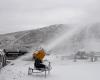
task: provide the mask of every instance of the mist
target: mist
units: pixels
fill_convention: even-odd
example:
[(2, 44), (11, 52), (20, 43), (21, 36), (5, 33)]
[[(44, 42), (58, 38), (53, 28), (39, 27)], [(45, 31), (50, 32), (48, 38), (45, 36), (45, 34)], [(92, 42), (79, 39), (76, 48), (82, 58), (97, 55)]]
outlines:
[(98, 0), (66, 0), (34, 0), (28, 0), (30, 1), (24, 0), (11, 0), (7, 1), (3, 0), (4, 1), (0, 0), (0, 33), (5, 33), (18, 31), (32, 29), (40, 28), (46, 26), (44, 25), (61, 24), (85, 24), (89, 23), (91, 24), (96, 22), (100, 22), (100, 14), (99, 16), (100, 11), (99, 6), (100, 8), (100, 1)]

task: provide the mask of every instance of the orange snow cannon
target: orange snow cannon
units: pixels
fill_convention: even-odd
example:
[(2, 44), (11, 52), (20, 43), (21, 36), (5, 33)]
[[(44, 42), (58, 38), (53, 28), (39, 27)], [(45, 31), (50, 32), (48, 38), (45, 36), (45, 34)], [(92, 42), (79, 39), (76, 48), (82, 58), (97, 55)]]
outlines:
[(42, 59), (44, 58), (46, 54), (44, 50), (45, 49), (40, 49), (42, 50), (36, 51), (33, 55), (34, 57), (40, 60), (44, 60)]

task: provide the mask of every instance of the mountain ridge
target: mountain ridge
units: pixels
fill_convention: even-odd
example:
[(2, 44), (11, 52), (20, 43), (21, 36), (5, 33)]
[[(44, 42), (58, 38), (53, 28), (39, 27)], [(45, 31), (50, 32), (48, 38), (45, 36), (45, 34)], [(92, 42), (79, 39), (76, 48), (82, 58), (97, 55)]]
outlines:
[[(43, 28), (32, 30), (18, 32), (12, 33), (1, 35), (0, 36), (0, 48), (21, 48), (26, 47), (24, 48), (32, 49), (32, 48), (34, 49), (40, 46), (45, 44), (45, 45), (44, 49), (45, 48), (51, 44), (53, 44), (54, 40), (55, 42), (58, 41), (56, 40), (61, 38), (61, 36), (65, 35), (65, 33), (69, 32), (72, 28), (73, 30), (74, 25), (72, 26), (73, 25), (63, 24), (57, 24), (55, 25), (51, 25)], [(81, 49), (83, 49), (87, 51), (99, 51), (100, 43), (100, 24), (95, 24), (91, 25), (84, 25), (86, 26), (80, 25), (79, 27), (83, 26), (83, 28), (78, 31), (77, 31), (71, 35), (71, 37), (67, 39), (68, 36), (66, 34), (65, 38), (66, 37), (64, 41), (60, 41), (62, 42), (57, 45), (59, 46), (54, 47), (51, 51), (51, 53), (65, 53), (76, 52)]]

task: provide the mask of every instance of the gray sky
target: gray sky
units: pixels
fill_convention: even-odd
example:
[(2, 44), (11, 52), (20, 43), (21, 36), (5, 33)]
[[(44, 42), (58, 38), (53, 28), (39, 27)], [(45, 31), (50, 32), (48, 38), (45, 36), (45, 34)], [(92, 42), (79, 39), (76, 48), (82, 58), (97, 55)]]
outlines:
[(0, 33), (4, 33), (18, 31), (23, 30), (32, 29), (45, 26), (46, 25), (55, 24), (59, 24), (76, 23), (86, 23), (99, 22), (100, 20), (100, 0), (0, 0)]

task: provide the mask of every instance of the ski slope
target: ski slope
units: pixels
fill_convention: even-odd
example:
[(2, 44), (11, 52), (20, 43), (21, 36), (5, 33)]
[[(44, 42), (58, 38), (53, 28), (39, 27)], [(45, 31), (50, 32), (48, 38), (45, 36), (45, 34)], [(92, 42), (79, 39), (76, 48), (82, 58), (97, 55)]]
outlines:
[(8, 65), (5, 67), (1, 69), (0, 74), (0, 80), (100, 80), (100, 64), (99, 60), (98, 62), (91, 63), (93, 62), (86, 61), (82, 61), (74, 62), (71, 60), (61, 60), (55, 56), (53, 55), (52, 55), (48, 57), (47, 58), (51, 61), (52, 69), (50, 73), (50, 75), (49, 73), (45, 79), (44, 74), (45, 73), (41, 73), (35, 74), (37, 73), (30, 75), (26, 74), (28, 73), (28, 67), (30, 66), (32, 67), (34, 62), (29, 59), (30, 57), (31, 59), (31, 55), (29, 56), (30, 55), (26, 55), (24, 56), (23, 56), (19, 58), (18, 59), (13, 61)]

